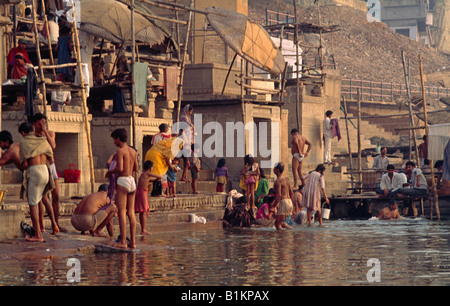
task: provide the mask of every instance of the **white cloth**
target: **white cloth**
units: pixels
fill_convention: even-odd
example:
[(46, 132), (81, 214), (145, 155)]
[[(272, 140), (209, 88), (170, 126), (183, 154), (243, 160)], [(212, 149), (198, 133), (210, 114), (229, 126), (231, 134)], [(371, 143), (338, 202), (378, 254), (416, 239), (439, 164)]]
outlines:
[[(81, 63), (83, 76), (85, 86), (86, 96), (89, 97), (90, 85), (89, 87), (90, 81), (88, 67), (89, 66), (85, 63)], [(79, 85), (81, 84), (79, 72), (77, 67), (75, 78), (75, 82), (74, 83), (75, 85)]]
[(444, 151), (450, 139), (450, 123), (445, 123), (447, 124), (429, 125), (428, 150), (428, 159), (435, 161), (444, 159)]
[(295, 153), (294, 152), (293, 157), (294, 157), (300, 162), (302, 162), (304, 158), (304, 155), (303, 154)]
[(85, 82), (87, 85), (88, 83), (91, 88), (93, 85), (93, 79), (92, 60), (92, 56), (95, 45), (95, 37), (83, 31), (79, 31), (80, 53), (82, 63), (86, 63), (88, 66), (89, 78), (89, 82)]
[(324, 151), (323, 162), (326, 163), (331, 163), (331, 141), (332, 137), (325, 135), (324, 136)]
[(408, 182), (405, 174), (403, 173), (398, 173), (394, 172), (393, 175), (392, 182), (388, 175), (388, 173), (386, 173), (382, 176), (380, 184), (380, 189), (383, 190), (386, 188), (389, 191), (394, 191), (400, 188), (403, 188), (403, 184)]
[(49, 20), (48, 23), (49, 30), (50, 40), (52, 44), (57, 44), (59, 35), (59, 26), (55, 21), (51, 20)]

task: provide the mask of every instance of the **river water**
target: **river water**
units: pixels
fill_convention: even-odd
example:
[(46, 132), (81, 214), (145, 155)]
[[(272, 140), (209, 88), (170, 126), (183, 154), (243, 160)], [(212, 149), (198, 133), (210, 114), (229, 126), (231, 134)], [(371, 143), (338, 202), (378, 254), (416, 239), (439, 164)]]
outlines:
[[(230, 286), (259, 285), (263, 286), (332, 285), (344, 286), (351, 285), (363, 286), (372, 285), (450, 285), (450, 221), (430, 221), (426, 219), (418, 218), (392, 221), (365, 220), (353, 221), (346, 220), (326, 221), (322, 227), (315, 225), (311, 227), (299, 226), (279, 232), (268, 228), (255, 228), (176, 232), (152, 235), (145, 241), (138, 241), (139, 253), (74, 255), (69, 257), (77, 259), (80, 266), (68, 265), (68, 257), (42, 258), (0, 262), (0, 285), (103, 285), (200, 286), (210, 285)], [(69, 283), (68, 272), (73, 267), (78, 267), (79, 279)]]

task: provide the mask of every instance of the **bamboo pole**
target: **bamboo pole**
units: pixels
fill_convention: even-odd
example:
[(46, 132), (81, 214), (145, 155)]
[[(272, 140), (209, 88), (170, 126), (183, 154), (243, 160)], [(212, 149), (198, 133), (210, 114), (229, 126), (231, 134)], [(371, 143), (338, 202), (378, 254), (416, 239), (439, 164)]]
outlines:
[[(246, 90), (251, 91), (252, 91), (265, 94), (276, 94), (280, 92), (280, 90), (272, 89), (268, 89), (254, 86), (245, 84), (245, 80), (244, 79), (244, 84), (242, 84)], [(236, 81), (235, 83), (239, 85), (241, 85), (240, 83)]]
[(361, 102), (361, 98), (360, 93), (358, 88), (357, 93), (358, 97), (357, 104), (357, 113), (358, 117), (357, 122), (357, 134), (358, 154), (357, 160), (358, 170), (358, 178), (359, 182), (358, 185), (360, 193), (361, 193), (362, 187), (362, 176), (361, 149)]
[[(49, 50), (51, 65), (54, 65), (54, 60), (51, 42), (50, 32), (48, 22), (47, 16), (45, 10), (45, 5), (44, 0), (41, 0), (42, 10), (44, 17), (44, 24), (46, 28), (47, 34), (47, 38)], [(53, 70), (53, 77), (55, 81), (56, 79), (56, 72), (54, 68)]]
[(135, 91), (135, 71), (136, 53), (134, 21), (134, 15), (135, 11), (134, 4), (134, 0), (130, 0), (131, 34), (131, 47), (132, 51), (131, 66), (131, 92), (132, 114), (132, 144), (137, 150), (136, 141), (136, 134), (135, 103), (136, 98)]
[[(182, 92), (183, 88), (183, 84), (185, 69), (185, 65), (188, 46), (189, 40), (190, 31), (192, 20), (192, 11), (189, 11), (189, 15), (187, 25), (186, 38), (183, 52), (181, 64), (179, 77), (178, 92), (178, 104), (177, 117), (177, 121), (179, 121), (180, 117), (181, 109), (181, 105), (183, 93)], [(193, 8), (194, 2), (194, 0), (190, 0), (190, 7)]]
[(77, 63), (77, 67), (80, 77), (82, 100), (83, 119), (84, 121), (88, 151), (88, 156), (90, 169), (90, 173), (91, 193), (95, 192), (95, 179), (93, 159), (92, 146), (91, 139), (90, 126), (88, 120), (88, 116), (87, 97), (85, 89), (84, 78), (82, 68), (81, 59), (80, 46), (75, 14), (75, 6), (72, 0), (72, 16), (73, 20), (74, 42), (74, 46), (76, 55)]
[(42, 66), (43, 66), (41, 57), (40, 48), (39, 38), (36, 19), (36, 1), (34, 0), (32, 2), (32, 14), (34, 30), (35, 37), (36, 49), (38, 59), (38, 63), (41, 81), (43, 98), (42, 100), (43, 112), (46, 116), (47, 113), (46, 106), (47, 103), (46, 98), (46, 87), (44, 79), (45, 79), (44, 72)]
[[(351, 172), (353, 169), (352, 157), (351, 148), (351, 142), (350, 138), (348, 122), (347, 118), (348, 116), (347, 107), (347, 103), (344, 96), (342, 98), (344, 106), (345, 121), (347, 137), (348, 150), (349, 154), (349, 164)], [(351, 179), (352, 181), (354, 180), (353, 173), (351, 175)], [(354, 188), (354, 186), (353, 182), (352, 182), (351, 187)]]
[[(430, 164), (431, 173), (432, 191), (430, 202), (430, 219), (431, 221), (433, 217), (432, 214), (432, 204), (434, 201), (434, 204), (436, 211), (437, 220), (440, 220), (440, 214), (438, 200), (438, 196), (436, 186), (434, 169), (432, 160), (429, 160)], [(419, 55), (420, 72), (421, 80), (422, 95), (423, 103), (423, 107), (425, 127), (425, 133), (428, 139), (429, 135), (429, 129), (427, 117), (427, 109), (425, 95), (423, 71), (423, 67), (422, 58), (420, 54)]]
[[(416, 153), (416, 162), (418, 166), (419, 168), (420, 166), (420, 160), (418, 156), (418, 149), (415, 130), (413, 117), (411, 100), (410, 79), (409, 70), (409, 66), (408, 64), (408, 69), (407, 69), (404, 51), (402, 49), (402, 60), (404, 72), (405, 82), (408, 99), (408, 107), (410, 123), (410, 133), (413, 140), (414, 149)], [(410, 158), (411, 156), (411, 149), (410, 151)], [(409, 64), (409, 60), (408, 63)]]
[[(123, 43), (122, 43), (116, 56), (111, 72), (112, 75), (114, 71), (114, 69), (118, 70), (116, 68), (119, 57), (122, 50), (125, 44)], [(108, 78), (108, 84), (110, 84), (112, 78), (110, 75)], [(117, 75), (117, 70), (116, 73)]]
[[(243, 63), (244, 61), (241, 57), (241, 61), (240, 68), (241, 72), (240, 76), (241, 80), (241, 103), (242, 115), (242, 119), (245, 126), (245, 104), (244, 87), (244, 80)], [(245, 140), (244, 138), (244, 143), (246, 143)]]
[(287, 74), (288, 63), (286, 61), (285, 63), (285, 67), (281, 78), (280, 91), (279, 95), (280, 111), (280, 123), (281, 121), (281, 116), (282, 106), (284, 103), (283, 95), (285, 91), (285, 87)]
[(300, 89), (299, 68), (299, 55), (298, 34), (297, 14), (296, 1), (297, 0), (293, 0), (294, 7), (295, 25), (294, 41), (296, 53), (295, 55), (296, 63), (296, 116), (297, 128), (300, 132), (301, 131), (300, 126), (300, 113), (299, 115), (300, 109)]
[[(74, 67), (78, 65), (75, 63), (67, 63), (65, 64), (48, 65), (43, 65), (42, 68), (45, 69), (64, 68), (65, 67)], [(37, 66), (32, 67), (36, 70), (37, 70), (41, 67)]]
[(166, 22), (176, 23), (178, 24), (187, 25), (188, 23), (188, 22), (176, 20), (168, 18), (148, 14), (136, 9), (134, 10), (139, 13), (141, 15), (147, 18), (152, 19), (158, 20)]
[(238, 54), (236, 52), (229, 67), (224, 83), (223, 88), (221, 94), (223, 95), (226, 88), (227, 83), (228, 81), (229, 75), (236, 59)]

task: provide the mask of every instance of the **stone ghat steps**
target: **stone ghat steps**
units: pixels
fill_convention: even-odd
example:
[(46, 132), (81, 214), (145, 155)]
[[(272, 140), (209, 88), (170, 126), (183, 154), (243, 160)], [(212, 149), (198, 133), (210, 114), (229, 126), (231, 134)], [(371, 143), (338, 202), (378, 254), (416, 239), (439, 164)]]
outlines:
[[(332, 194), (337, 195), (347, 194), (347, 188), (351, 186), (346, 182), (350, 180), (349, 175), (343, 173), (347, 171), (347, 167), (338, 165), (335, 166), (331, 165), (325, 165), (326, 169), (325, 174), (325, 184), (326, 188), (327, 196), (331, 197)], [(294, 190), (298, 187), (293, 185), (294, 181), (293, 177), (291, 160), (292, 162), (292, 156), (289, 152), (289, 162), (286, 168), (285, 165), (285, 171), (288, 171), (287, 175)], [(315, 169), (315, 165), (313, 168), (308, 168), (304, 167), (302, 170), (304, 176), (310, 171)], [(298, 184), (301, 184), (300, 180), (298, 180)]]
[[(5, 199), (15, 198), (19, 198), (21, 186), (20, 177), (21, 173), (16, 170), (8, 170), (2, 178), (3, 184), (0, 185), (0, 190), (6, 190)], [(211, 193), (216, 191), (216, 184), (214, 180), (214, 170), (202, 170), (199, 173), (199, 177), (197, 183), (197, 191), (203, 193)], [(59, 178), (60, 196), (62, 198), (69, 198), (73, 196), (85, 196), (82, 190), (82, 185), (75, 183), (65, 183), (63, 178)], [(187, 194), (192, 192), (192, 188), (190, 183), (182, 182), (181, 180), (181, 171), (177, 175), (177, 182), (176, 187), (177, 193)], [(107, 169), (96, 169), (95, 175), (98, 180), (95, 184), (95, 190), (97, 190), (100, 185), (109, 182), (103, 177)], [(189, 170), (186, 177), (192, 182), (191, 174)], [(230, 189), (231, 185), (230, 183), (226, 186), (225, 191)]]
[[(149, 197), (149, 206), (151, 212), (157, 212), (170, 217), (166, 217), (166, 219), (160, 219), (161, 222), (184, 222), (190, 213), (198, 211), (223, 210), (225, 206), (227, 194), (223, 193), (207, 193), (199, 195), (180, 195), (175, 198), (157, 197)], [(29, 215), (29, 207), (27, 201), (16, 198), (11, 198), (3, 200), (2, 209), (3, 210), (23, 211), (27, 217)], [(80, 200), (81, 199), (61, 198), (59, 212), (60, 216), (71, 216)]]

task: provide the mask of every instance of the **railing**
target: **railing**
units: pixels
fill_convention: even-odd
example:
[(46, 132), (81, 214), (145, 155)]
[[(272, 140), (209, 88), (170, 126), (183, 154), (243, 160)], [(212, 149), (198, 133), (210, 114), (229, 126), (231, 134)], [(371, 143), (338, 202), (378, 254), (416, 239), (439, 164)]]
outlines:
[(266, 19), (265, 23), (267, 26), (270, 25), (284, 23), (291, 23), (295, 22), (295, 15), (293, 15), (286, 13), (282, 13), (278, 11), (274, 11), (272, 10), (266, 9)]
[[(379, 82), (365, 80), (349, 79), (343, 79), (342, 82), (341, 93), (346, 99), (353, 100), (357, 100), (357, 93), (358, 89), (363, 101), (386, 102), (395, 102), (398, 97), (407, 97), (406, 85), (397, 83)], [(427, 96), (438, 100), (441, 98), (446, 98), (450, 97), (450, 88), (446, 87), (432, 86), (425, 86), (425, 92)], [(410, 88), (411, 92), (411, 96), (421, 97), (422, 95), (421, 85), (411, 85)]]

